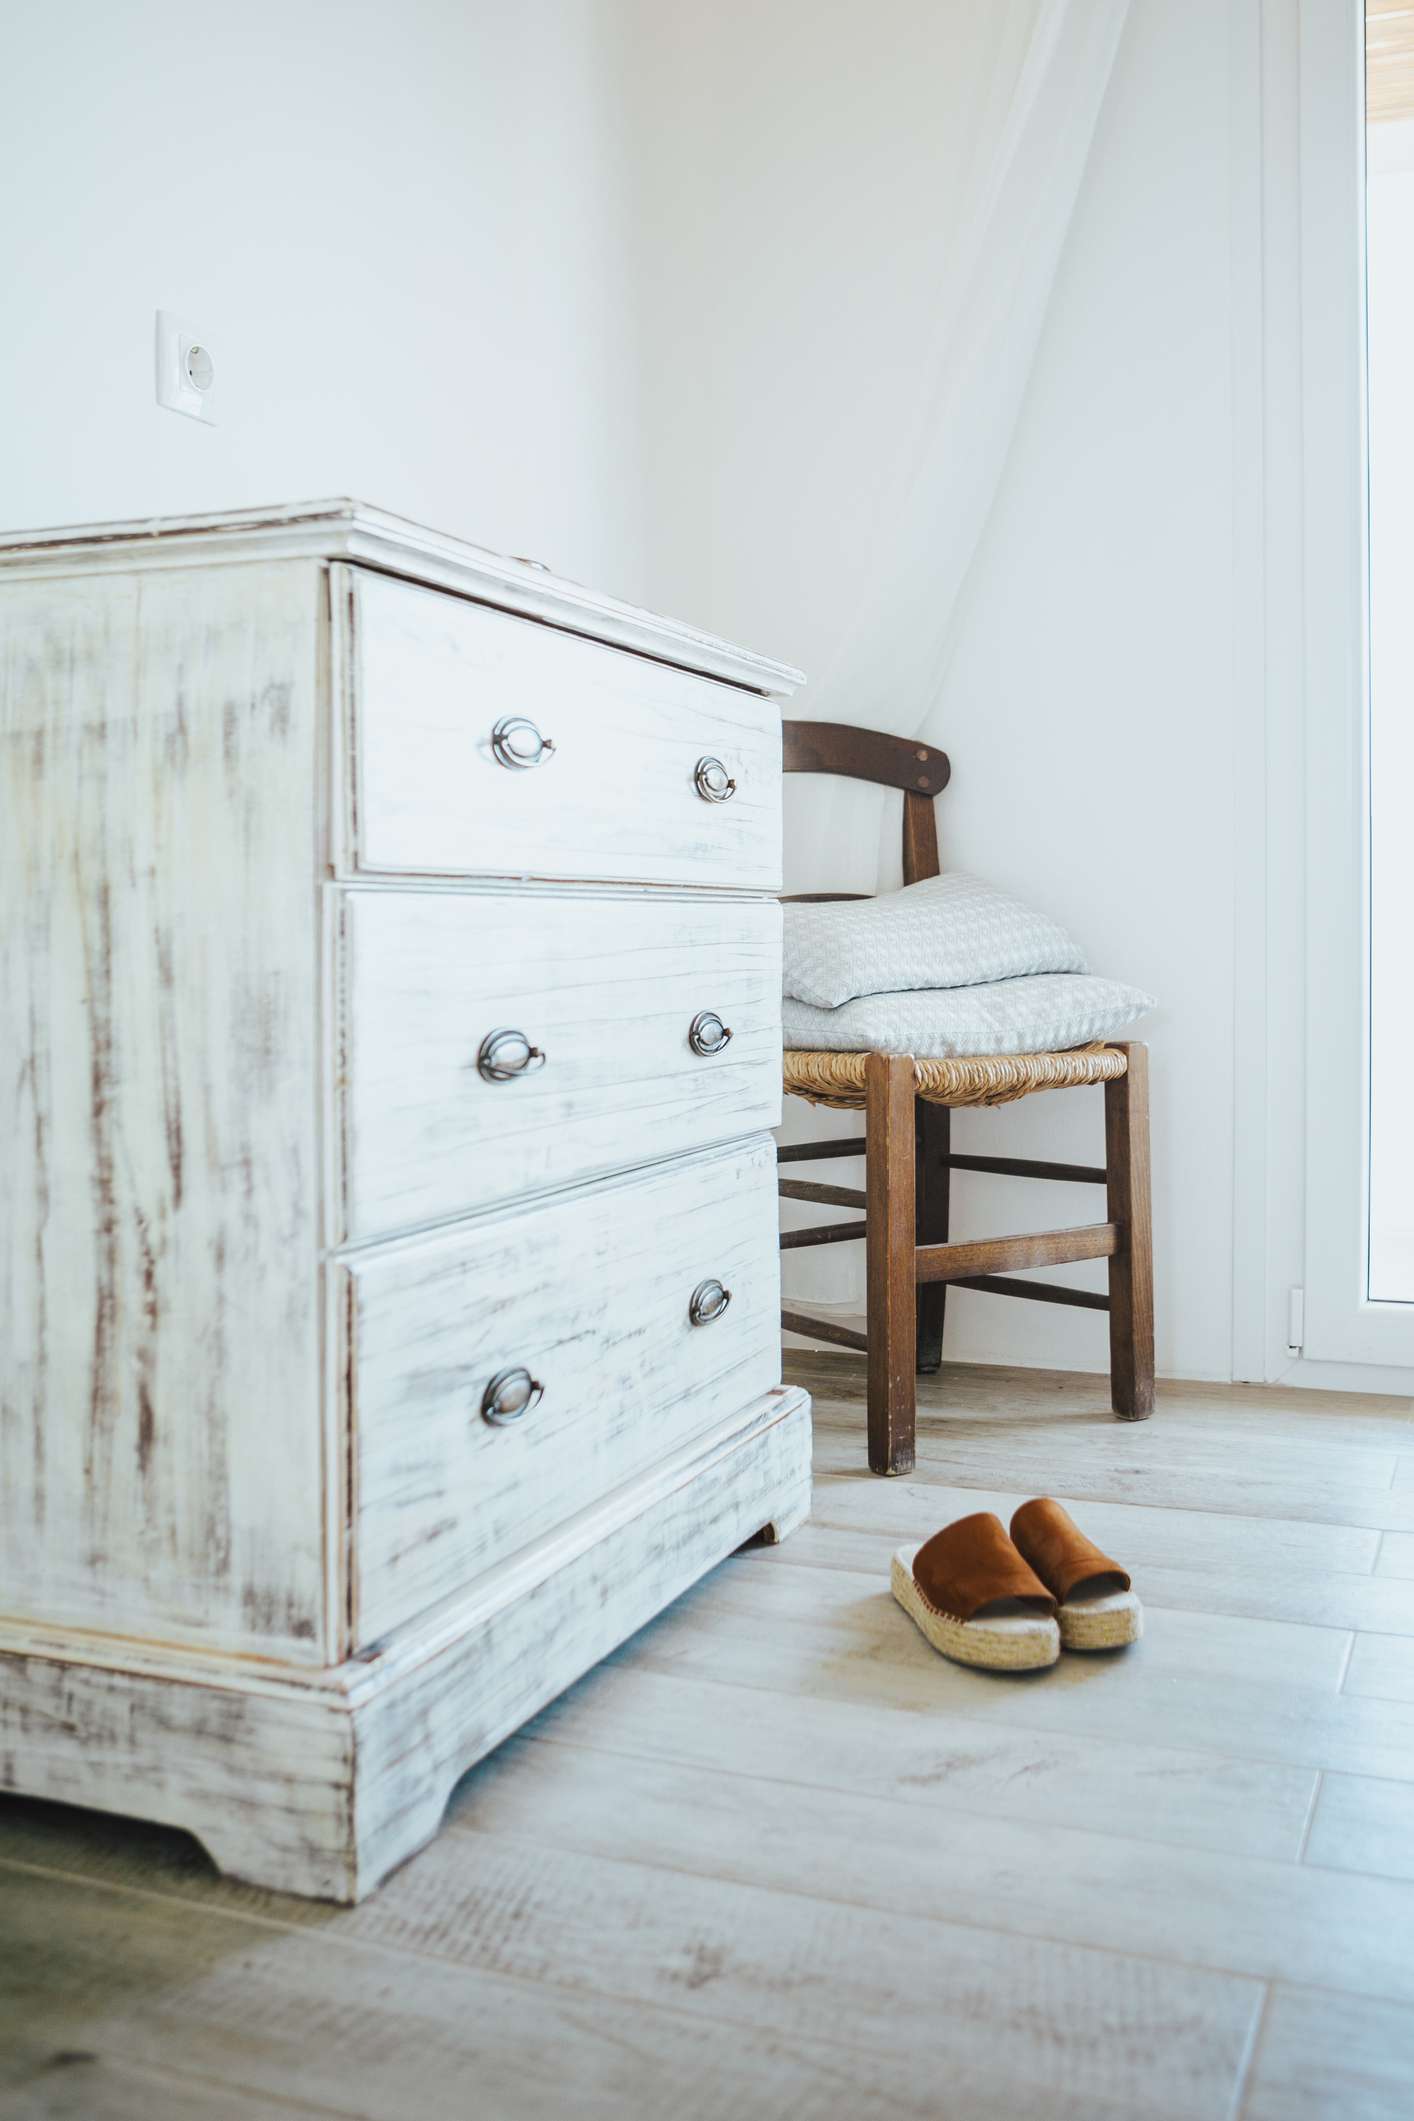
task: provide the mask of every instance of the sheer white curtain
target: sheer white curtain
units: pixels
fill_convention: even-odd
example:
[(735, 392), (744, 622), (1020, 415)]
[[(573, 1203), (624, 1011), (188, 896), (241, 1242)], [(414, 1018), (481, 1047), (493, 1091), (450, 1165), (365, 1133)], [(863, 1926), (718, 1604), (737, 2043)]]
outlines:
[[(992, 26), (991, 79), (970, 162), (952, 198), (939, 203), (931, 256), (919, 265), (933, 277), (935, 321), (932, 336), (915, 346), (915, 392), (898, 410), (887, 473), (874, 491), (868, 568), (852, 583), (833, 640), (819, 643), (799, 712), (920, 735), (946, 749), (938, 708), (955, 611), (998, 490), (1130, 0), (1039, 0), (1039, 4), (981, 9)], [(897, 798), (812, 779), (788, 789), (790, 888), (868, 890), (898, 882)]]
[[(936, 294), (936, 330), (916, 348), (917, 390), (895, 429), (889, 473), (874, 496), (870, 562), (843, 605), (833, 641), (819, 643), (798, 712), (916, 734), (946, 750), (949, 734), (939, 710), (955, 615), (1002, 477), (1128, 6), (1128, 0), (1041, 0), (1029, 13), (1025, 40), (1007, 39), (1020, 11), (999, 8), (994, 18), (998, 67), (984, 125), (978, 129), (972, 178), (939, 221), (931, 264)], [(891, 888), (900, 881), (898, 795), (810, 777), (787, 781), (787, 883), (791, 890)], [(863, 1248), (850, 1246), (788, 1254), (783, 1264), (786, 1291), (800, 1301), (856, 1312), (863, 1310)], [(785, 1140), (839, 1134), (839, 1117), (786, 1099)], [(818, 1219), (818, 1211), (786, 1211), (788, 1225)]]

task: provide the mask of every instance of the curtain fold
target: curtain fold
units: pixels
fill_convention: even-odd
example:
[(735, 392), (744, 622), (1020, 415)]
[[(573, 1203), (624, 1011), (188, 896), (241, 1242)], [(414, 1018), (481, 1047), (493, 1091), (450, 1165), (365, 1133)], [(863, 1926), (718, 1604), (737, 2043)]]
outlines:
[[(809, 714), (916, 734), (946, 749), (939, 709), (955, 614), (1000, 485), (1130, 0), (1040, 0), (1026, 41), (1013, 51), (1009, 81), (995, 85), (962, 213), (950, 222), (935, 261), (937, 336), (916, 352), (921, 389), (894, 434), (891, 469), (877, 487), (870, 565), (852, 587), (849, 611), (825, 660), (810, 670)], [(825, 781), (792, 802), (788, 842), (792, 888), (869, 890), (897, 881), (898, 850), (882, 797)]]
[[(916, 353), (924, 386), (898, 427), (892, 467), (877, 489), (871, 562), (852, 589), (848, 615), (823, 661), (817, 657), (800, 712), (917, 735), (946, 750), (950, 739), (941, 705), (956, 615), (1001, 484), (1128, 9), (1129, 0), (1040, 0), (1023, 45), (998, 46), (1009, 67), (987, 100), (965, 212), (952, 221), (935, 260), (937, 337)], [(787, 889), (889, 889), (899, 882), (898, 797), (893, 793), (805, 777), (787, 782)], [(864, 1266), (860, 1247), (786, 1255), (784, 1280), (791, 1298), (862, 1310)], [(798, 1141), (839, 1132), (839, 1118), (787, 1099), (784, 1139)]]

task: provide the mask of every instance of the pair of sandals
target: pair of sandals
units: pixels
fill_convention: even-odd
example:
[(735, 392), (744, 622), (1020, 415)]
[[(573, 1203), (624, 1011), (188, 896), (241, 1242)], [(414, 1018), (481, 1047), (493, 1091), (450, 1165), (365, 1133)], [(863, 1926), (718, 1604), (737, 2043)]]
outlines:
[(1080, 1651), (1110, 1650), (1132, 1643), (1142, 1635), (1142, 1608), (1127, 1573), (1084, 1536), (1058, 1501), (1039, 1497), (1020, 1506), (1011, 1519), (1010, 1537), (993, 1513), (979, 1512), (948, 1525), (919, 1547), (898, 1549), (891, 1567), (891, 1593), (936, 1650), (962, 1664), (998, 1671), (1027, 1671), (1053, 1666), (1063, 1648)]

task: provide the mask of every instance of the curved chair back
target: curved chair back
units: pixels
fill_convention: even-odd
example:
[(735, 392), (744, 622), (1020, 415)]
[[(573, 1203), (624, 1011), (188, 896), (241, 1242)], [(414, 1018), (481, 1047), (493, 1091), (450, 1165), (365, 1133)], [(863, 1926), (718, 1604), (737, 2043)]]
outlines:
[[(786, 773), (829, 774), (900, 789), (903, 793), (903, 880), (906, 885), (941, 874), (934, 800), (949, 783), (951, 770), (948, 755), (919, 741), (859, 727), (831, 722), (787, 720), (784, 724), (783, 768)], [(866, 896), (852, 893), (797, 894), (799, 901), (822, 902)]]

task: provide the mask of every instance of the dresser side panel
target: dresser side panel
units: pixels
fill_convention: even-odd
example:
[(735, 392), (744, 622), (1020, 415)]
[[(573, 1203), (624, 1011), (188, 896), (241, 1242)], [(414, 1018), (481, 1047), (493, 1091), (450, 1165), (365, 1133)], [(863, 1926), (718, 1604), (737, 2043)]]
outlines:
[(315, 1663), (325, 1654), (325, 1474), (319, 1391), (317, 761), (322, 598), (318, 564), (305, 561), (0, 583), (0, 1244), (0, 1611), (22, 1618)]

